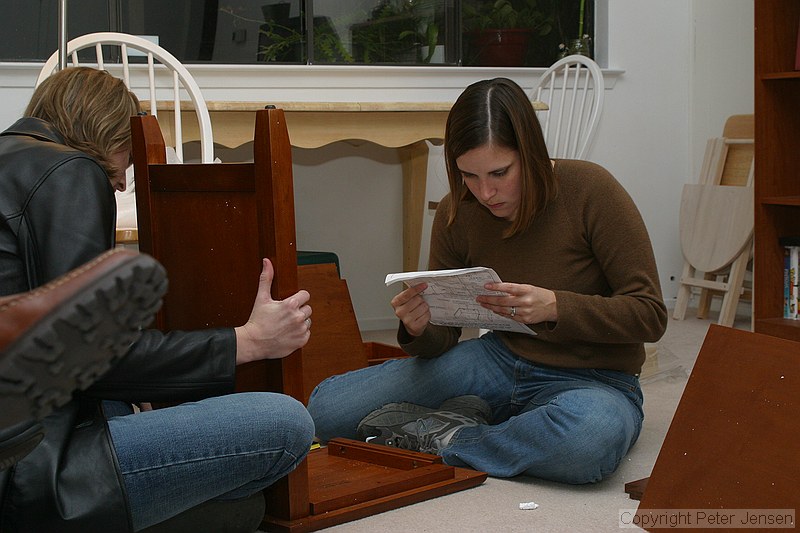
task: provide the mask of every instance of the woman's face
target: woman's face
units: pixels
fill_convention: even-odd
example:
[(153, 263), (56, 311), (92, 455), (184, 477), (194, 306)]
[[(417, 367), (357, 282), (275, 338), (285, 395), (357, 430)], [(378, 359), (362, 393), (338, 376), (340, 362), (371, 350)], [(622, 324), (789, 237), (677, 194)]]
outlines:
[(497, 146), (493, 144), (487, 144), (466, 152), (456, 159), (456, 164), (467, 187), (477, 200), (495, 216), (512, 221), (518, 214), (521, 201), (522, 180), (519, 153), (515, 150)]
[(125, 148), (111, 154), (110, 159), (111, 163), (119, 170), (113, 175), (109, 177), (112, 187), (119, 192), (125, 191), (127, 182), (126, 175), (126, 170), (131, 163), (131, 156), (130, 149)]

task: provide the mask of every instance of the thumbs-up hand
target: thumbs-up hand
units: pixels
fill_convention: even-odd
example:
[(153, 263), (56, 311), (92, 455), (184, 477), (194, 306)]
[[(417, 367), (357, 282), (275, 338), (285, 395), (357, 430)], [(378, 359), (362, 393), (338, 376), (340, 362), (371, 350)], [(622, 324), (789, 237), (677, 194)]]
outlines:
[(271, 295), (271, 287), (274, 276), (274, 269), (269, 259), (262, 259), (263, 265), (258, 290), (250, 316), (246, 324), (235, 329), (237, 344), (236, 364), (265, 359), (275, 359), (285, 357), (306, 344), (310, 336), (311, 318), (312, 309), (307, 303), (311, 297), (307, 291), (302, 290), (283, 300), (274, 300)]

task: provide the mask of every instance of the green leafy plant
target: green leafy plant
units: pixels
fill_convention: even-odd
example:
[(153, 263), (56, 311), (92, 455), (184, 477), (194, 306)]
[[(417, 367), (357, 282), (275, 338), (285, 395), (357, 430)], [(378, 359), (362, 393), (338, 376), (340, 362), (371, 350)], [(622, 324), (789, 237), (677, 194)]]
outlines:
[(537, 0), (496, 0), (489, 2), (478, 0), (463, 3), (463, 17), (465, 29), (469, 31), (476, 31), (490, 29), (530, 29), (538, 35), (548, 35), (552, 30), (555, 17), (551, 10)]
[(438, 0), (406, 0), (406, 5), (414, 20), (417, 26), (416, 31), (411, 33), (417, 45), (427, 47), (427, 55), (421, 58), (422, 62), (429, 64), (435, 52), (435, 48), (439, 43), (440, 30), (437, 20), (437, 12), (441, 5)]
[(426, 63), (430, 63), (431, 60), (435, 52), (435, 48), (438, 44), (439, 36), (439, 28), (437, 23), (433, 21), (426, 26), (424, 34), (425, 39), (424, 41), (428, 49), (428, 55), (422, 60)]
[(580, 0), (579, 6), (578, 23), (578, 37), (570, 39), (566, 42), (559, 43), (559, 58), (565, 57), (572, 54), (577, 54), (591, 57), (590, 47), (591, 45), (591, 39), (589, 35), (584, 32), (585, 10), (585, 0)]
[(415, 48), (416, 23), (407, 5), (401, 0), (385, 0), (375, 7), (366, 21), (356, 24), (352, 28), (353, 48), (360, 60), (365, 63), (397, 62), (400, 56), (409, 54)]
[[(302, 48), (306, 42), (306, 38), (303, 33), (294, 28), (283, 25), (273, 20), (261, 21), (245, 17), (237, 13), (229, 6), (221, 6), (218, 11), (230, 15), (237, 22), (259, 23), (259, 34), (264, 37), (257, 52), (259, 61), (270, 62), (278, 62), (285, 61), (293, 49)], [(314, 29), (314, 52), (316, 61), (333, 63), (338, 62), (353, 63), (354, 59), (342, 42), (331, 24), (317, 24)], [(302, 53), (298, 52), (297, 61), (302, 57)], [(304, 15), (301, 9), (300, 18)]]
[[(441, 5), (435, 0), (384, 0), (372, 10), (367, 21), (353, 27), (353, 40), (354, 50), (359, 50), (359, 57), (364, 63), (383, 62), (405, 62), (412, 55), (416, 61), (430, 62), (439, 40), (439, 26), (436, 20), (436, 11)], [(423, 57), (419, 54), (423, 46), (428, 46), (427, 56)]]
[(291, 28), (279, 24), (273, 21), (268, 21), (260, 26), (259, 33), (266, 37), (266, 44), (259, 45), (258, 56), (261, 61), (270, 62), (275, 62), (286, 55), (293, 47), (302, 45), (305, 41), (303, 34)]

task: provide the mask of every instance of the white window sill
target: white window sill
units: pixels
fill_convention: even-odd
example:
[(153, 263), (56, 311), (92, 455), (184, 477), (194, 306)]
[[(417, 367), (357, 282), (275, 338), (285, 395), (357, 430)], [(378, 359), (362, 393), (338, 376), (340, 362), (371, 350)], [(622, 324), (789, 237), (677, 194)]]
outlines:
[[(539, 68), (370, 66), (320, 65), (233, 65), (187, 64), (187, 68), (194, 76), (206, 100), (237, 101), (289, 101), (306, 102), (325, 101), (350, 102), (452, 102), (466, 86), (478, 80), (496, 77), (508, 77), (520, 84), (527, 92), (546, 69)], [(42, 63), (0, 63), (0, 88), (32, 88), (42, 67)], [(613, 89), (617, 78), (625, 72), (617, 69), (603, 69), (606, 89)]]

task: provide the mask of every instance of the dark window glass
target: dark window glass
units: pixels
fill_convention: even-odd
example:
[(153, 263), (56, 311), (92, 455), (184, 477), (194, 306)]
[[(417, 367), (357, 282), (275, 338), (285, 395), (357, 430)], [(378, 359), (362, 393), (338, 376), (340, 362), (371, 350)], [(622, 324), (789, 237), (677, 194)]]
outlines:
[[(594, 19), (594, 0), (168, 0), (73, 0), (68, 3), (68, 37), (99, 31), (114, 31), (156, 37), (159, 44), (185, 63), (253, 64), (258, 63), (309, 64), (461, 65), (468, 66), (547, 66), (566, 53), (593, 53)], [(58, 0), (0, 0), (0, 10), (14, 14), (13, 21), (0, 35), (0, 61), (21, 61), (44, 60), (56, 50), (58, 30)]]
[[(158, 44), (167, 50), (183, 63), (213, 62), (226, 63), (245, 63), (255, 61), (246, 55), (247, 51), (239, 36), (233, 32), (238, 28), (220, 26), (220, 5), (226, 3), (215, 0), (125, 0), (119, 2), (119, 31), (132, 34), (157, 37)], [(250, 14), (245, 8), (258, 6), (264, 2), (235, 2), (236, 8), (243, 17), (249, 18)], [(220, 54), (219, 60), (215, 54)]]
[[(307, 64), (307, 49), (309, 37), (306, 27), (306, 11), (302, 0), (262, 0), (254, 2), (220, 0), (217, 12), (217, 37), (215, 41), (214, 62), (245, 63), (257, 63), (266, 62)], [(226, 34), (234, 44), (224, 42)]]
[[(7, 14), (0, 36), (0, 61), (30, 61), (47, 60), (58, 48), (58, 0), (0, 0), (0, 12)], [(68, 36), (76, 36), (99, 31), (108, 31), (113, 27), (111, 21), (112, 17), (108, 0), (79, 0), (70, 2), (68, 7), (67, 32)]]

